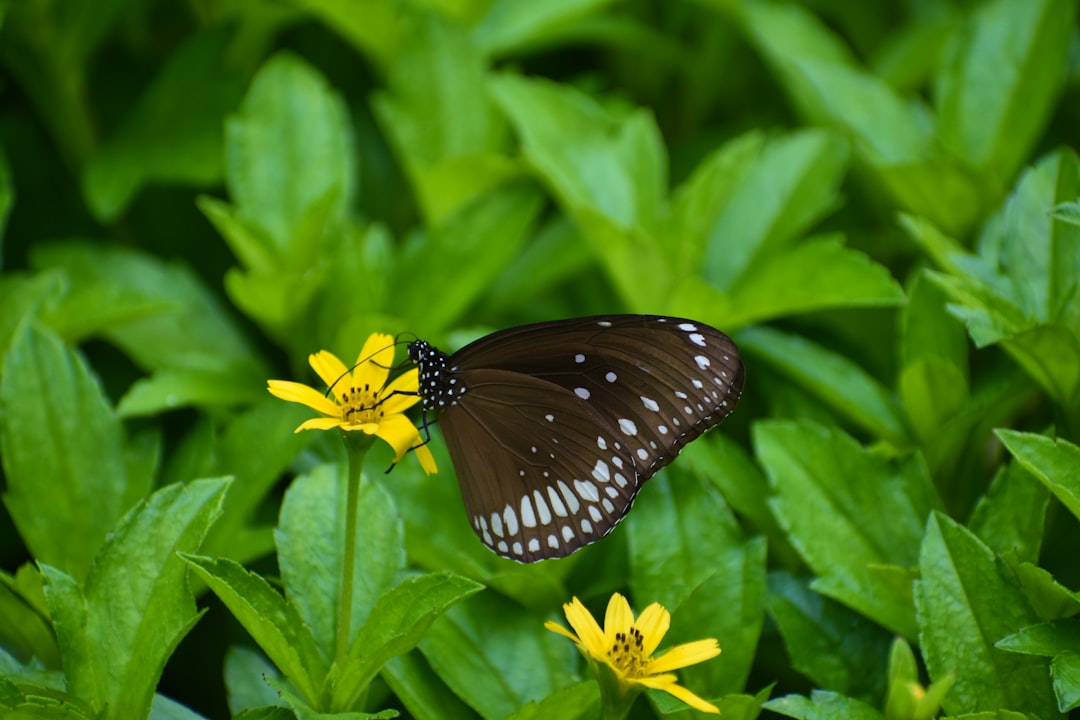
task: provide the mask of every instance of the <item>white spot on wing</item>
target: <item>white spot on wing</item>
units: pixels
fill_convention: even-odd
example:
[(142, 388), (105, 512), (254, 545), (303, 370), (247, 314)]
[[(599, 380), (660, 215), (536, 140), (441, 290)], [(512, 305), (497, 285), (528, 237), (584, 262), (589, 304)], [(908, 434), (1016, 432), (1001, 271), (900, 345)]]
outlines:
[(507, 534), (512, 536), (518, 534), (518, 523), (516, 514), (513, 508), (510, 504), (507, 504), (503, 513)]
[(537, 523), (536, 519), (529, 495), (523, 495), (521, 502), (521, 518), (522, 524), (526, 527), (536, 527)]
[(707, 356), (701, 355), (695, 355), (694, 359), (700, 369), (704, 369), (710, 366), (710, 362)]
[(582, 387), (578, 387), (574, 389), (574, 393), (579, 397), (586, 400), (590, 398), (591, 394), (587, 388)]
[(574, 535), (573, 531), (570, 526), (564, 525), (561, 530), (563, 538), (567, 542), (573, 541)]
[(632, 436), (637, 434), (636, 424), (632, 420), (624, 418), (620, 418), (618, 422), (620, 429), (626, 434)]
[(585, 355), (579, 353), (574, 356), (575, 363), (580, 364), (584, 363), (585, 361)]
[(592, 476), (599, 481), (605, 483), (610, 481), (610, 471), (608, 466), (602, 459), (597, 461), (592, 472)]
[(576, 515), (580, 508), (580, 504), (578, 498), (566, 483), (562, 480), (558, 480), (557, 483), (560, 491), (571, 513)]
[(555, 487), (550, 485), (547, 488), (551, 506), (555, 514), (561, 517), (566, 517), (568, 513)]
[(610, 383), (614, 383), (617, 379), (617, 375), (614, 371), (610, 371), (605, 374), (605, 380)]
[(655, 412), (659, 410), (659, 404), (654, 400), (645, 396), (640, 396), (641, 401), (642, 401), (645, 408), (651, 411)]
[(693, 332), (697, 330), (697, 327), (691, 323), (685, 322), (687, 323), (680, 323), (677, 327), (681, 330), (688, 332)]
[(536, 508), (537, 514), (541, 523), (545, 525), (549, 524), (552, 518), (551, 513), (544, 499), (538, 490), (533, 490), (533, 498)]
[(695, 344), (701, 347), (705, 347), (706, 345), (704, 338), (701, 334), (697, 333), (692, 333), (687, 337)]
[(578, 495), (585, 500), (591, 502), (595, 502), (599, 501), (600, 497), (598, 489), (595, 484), (589, 481), (582, 481), (575, 478), (574, 485)]
[(528, 550), (531, 552), (538, 552), (540, 549), (540, 543), (538, 538), (530, 538), (528, 545)]
[(560, 544), (555, 534), (549, 534), (548, 539), (548, 546), (553, 549), (557, 550), (560, 548)]
[(598, 523), (602, 521), (603, 516), (599, 509), (594, 505), (589, 505), (588, 507), (589, 513), (593, 520), (593, 521)]

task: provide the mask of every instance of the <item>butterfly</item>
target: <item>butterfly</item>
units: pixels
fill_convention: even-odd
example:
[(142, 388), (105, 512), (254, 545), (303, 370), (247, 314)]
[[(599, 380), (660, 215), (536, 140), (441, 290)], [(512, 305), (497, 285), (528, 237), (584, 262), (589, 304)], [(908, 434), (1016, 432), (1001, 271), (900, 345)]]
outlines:
[(699, 321), (653, 315), (606, 315), (537, 323), (496, 331), (448, 355), (419, 338), (408, 345), (409, 359), (416, 365), (424, 418), (435, 414), (455, 468), (471, 526), (483, 543), (498, 555), (525, 563), (564, 557), (608, 534), (627, 515), (642, 484), (674, 459), (685, 445), (722, 421), (734, 408), (743, 389), (744, 369), (735, 343), (723, 333)]

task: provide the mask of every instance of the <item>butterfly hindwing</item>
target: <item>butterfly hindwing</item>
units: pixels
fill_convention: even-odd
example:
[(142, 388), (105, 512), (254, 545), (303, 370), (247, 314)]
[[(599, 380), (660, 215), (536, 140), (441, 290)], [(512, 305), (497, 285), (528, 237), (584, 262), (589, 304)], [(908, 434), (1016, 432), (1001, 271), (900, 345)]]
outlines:
[(465, 388), (461, 401), (441, 412), (440, 425), (457, 473), (470, 523), (485, 545), (500, 555), (523, 562), (565, 556), (605, 535), (627, 514), (638, 488), (634, 459), (604, 419), (581, 398), (547, 381), (503, 370), (475, 370), (458, 374), (459, 387)]

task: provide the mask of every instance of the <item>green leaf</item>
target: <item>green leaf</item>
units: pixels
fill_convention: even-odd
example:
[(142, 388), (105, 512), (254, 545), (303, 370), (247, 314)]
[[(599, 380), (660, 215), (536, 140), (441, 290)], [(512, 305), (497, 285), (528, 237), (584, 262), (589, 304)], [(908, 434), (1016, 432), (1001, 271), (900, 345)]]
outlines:
[(765, 327), (744, 328), (737, 337), (740, 346), (745, 353), (761, 358), (787, 375), (837, 412), (877, 435), (899, 445), (907, 445), (908, 431), (901, 410), (889, 391), (852, 361), (802, 337)]
[(15, 576), (0, 572), (0, 647), (23, 659), (36, 658), (48, 667), (60, 667), (60, 658), (55, 635), (49, 622), (42, 584), (43, 579), (40, 573), (34, 566), (28, 564), (21, 567)]
[[(325, 657), (334, 657), (343, 565), (347, 477), (336, 465), (323, 465), (293, 481), (285, 495), (275, 535), (281, 577), (290, 605), (294, 607)], [(347, 630), (350, 641), (368, 617), (377, 600), (394, 582), (405, 561), (401, 523), (391, 498), (381, 486), (367, 477), (361, 483), (357, 508), (357, 551), (354, 560), (354, 584), (352, 593), (351, 626)]]
[(882, 715), (877, 709), (858, 700), (833, 692), (821, 690), (814, 690), (809, 698), (797, 695), (789, 695), (764, 702), (764, 708), (776, 713), (803, 720), (882, 720)]
[(961, 670), (952, 689), (943, 701), (944, 710), (950, 714), (1017, 707), (1050, 718), (1055, 708), (1044, 664), (1037, 659), (1005, 652), (994, 647), (994, 642), (1040, 620), (1020, 589), (1007, 575), (990, 550), (969, 531), (940, 513), (934, 513), (929, 520), (919, 559), (920, 579), (916, 581), (916, 603), (922, 651), (930, 677), (936, 680), (955, 670)]
[(520, 136), (523, 154), (577, 224), (627, 298), (637, 297), (644, 287), (670, 282), (663, 274), (665, 256), (647, 234), (658, 226), (667, 180), (667, 159), (654, 119), (643, 111), (620, 113), (606, 109), (591, 98), (565, 85), (502, 74), (491, 81), (492, 95)]
[(1071, 618), (1027, 626), (997, 641), (995, 647), (1017, 653), (1048, 657), (1053, 657), (1063, 652), (1070, 651), (1080, 652), (1080, 621)]
[(538, 3), (527, 0), (495, 0), (471, 33), (475, 44), (487, 55), (502, 55), (530, 46), (543, 45), (553, 37), (558, 37), (560, 32), (586, 21), (600, 10), (612, 4), (613, 0), (550, 0), (544, 3)]
[(327, 206), (318, 213), (326, 218), (320, 223), (329, 228), (342, 225), (357, 182), (348, 114), (343, 100), (314, 68), (298, 57), (283, 51), (267, 61), (256, 75), (239, 111), (226, 122), (226, 180), (239, 220), (259, 230), (259, 239), (267, 244), (263, 251), (277, 258), (279, 266), (311, 262), (320, 245), (316, 242), (302, 242), (302, 230), (319, 204)]
[[(46, 320), (64, 335), (79, 338), (89, 333), (101, 334), (119, 347), (138, 365), (149, 370), (185, 368), (204, 372), (215, 371), (228, 373), (240, 379), (263, 381), (268, 375), (263, 362), (218, 300), (192, 271), (182, 265), (168, 264), (150, 255), (117, 246), (73, 242), (43, 244), (33, 248), (31, 261), (36, 268), (62, 268), (71, 283), (73, 292)], [(82, 320), (84, 299), (102, 291), (122, 302), (127, 317), (113, 315), (111, 325), (89, 326)]]
[(1003, 429), (994, 432), (1019, 463), (1048, 488), (1075, 516), (1080, 517), (1080, 447), (1062, 439), (1054, 439), (1035, 434)]
[(380, 675), (415, 720), (474, 720), (475, 714), (460, 698), (448, 689), (426, 663), (418, 651), (414, 651), (390, 659), (382, 668)]
[(3, 241), (9, 215), (14, 204), (15, 192), (10, 167), (5, 153), (0, 148), (0, 251), (3, 247)]
[[(1062, 585), (1046, 570), (1030, 562), (1018, 562), (1012, 567), (1029, 600), (1041, 617), (1051, 620), (1075, 616), (1080, 610), (1080, 596)], [(1005, 560), (1011, 560), (1010, 556), (1006, 555)]]
[(182, 368), (160, 370), (148, 377), (135, 382), (121, 398), (117, 406), (117, 413), (120, 417), (127, 418), (150, 416), (183, 407), (237, 406), (247, 404), (263, 397), (263, 389), (249, 377), (226, 372), (202, 371), (195, 369)]
[(940, 122), (940, 137), (946, 148), (990, 176), (997, 187), (1003, 187), (1022, 164), (1044, 131), (1063, 82), (1071, 28), (1075, 17), (1075, 4), (1066, 0), (995, 0), (977, 7), (941, 69), (935, 90)]
[[(541, 197), (534, 187), (521, 182), (497, 188), (465, 205), (435, 229), (412, 236), (403, 248), (390, 288), (392, 293), (390, 305), (398, 315), (412, 319), (414, 332), (430, 334), (444, 329), (459, 319), (460, 315), (477, 300), (530, 234), (541, 207)], [(414, 278), (424, 278), (424, 282), (446, 289), (437, 304), (432, 304), (427, 294), (414, 292)]]
[(484, 60), (464, 29), (434, 13), (421, 13), (415, 18), (409, 43), (403, 46), (390, 67), (389, 92), (376, 95), (374, 105), (382, 126), (410, 174), (422, 209), (429, 224), (436, 225), (459, 207), (520, 171), (516, 163), (496, 152), (504, 142), (507, 127), (488, 97)]
[(680, 670), (682, 683), (715, 696), (742, 690), (749, 674), (764, 618), (765, 574), (765, 545), (760, 539), (746, 541), (718, 492), (706, 480), (670, 469), (663, 476), (654, 478), (640, 491), (641, 502), (627, 520), (632, 595), (640, 611), (651, 602), (659, 602), (672, 614), (672, 626), (664, 640), (664, 647), (715, 637), (723, 649), (723, 661), (713, 661)]
[(0, 380), (0, 454), (8, 485), (3, 500), (28, 549), (39, 561), (53, 565), (78, 579), (84, 578), (107, 533), (127, 510), (150, 489), (150, 476), (129, 476), (124, 457), (124, 431), (87, 364), (49, 331), (30, 322), (17, 333), (4, 360), (4, 371)]
[(318, 684), (327, 672), (328, 662), (320, 653), (312, 636), (295, 609), (259, 575), (247, 571), (235, 561), (183, 554), (183, 558), (191, 565), (287, 679), (312, 703), (318, 696)]
[(1002, 554), (1008, 552), (1014, 553), (1018, 560), (1036, 562), (1040, 553), (1049, 494), (1045, 488), (1034, 482), (1027, 471), (1014, 462), (996, 474), (987, 492), (978, 502), (972, 513), (969, 525), (970, 529), (995, 552)]
[(760, 257), (777, 254), (838, 204), (838, 187), (848, 160), (848, 146), (842, 137), (830, 131), (811, 129), (767, 141), (711, 224), (704, 248), (702, 273), (709, 283), (723, 290), (731, 290)]
[(219, 182), (222, 175), (222, 128), (225, 115), (242, 97), (245, 81), (227, 61), (225, 55), (230, 34), (219, 27), (191, 36), (185, 44), (174, 52), (114, 133), (87, 166), (82, 179), (83, 191), (90, 209), (101, 222), (108, 222), (122, 214), (142, 185), (147, 182), (175, 182), (207, 185)]
[(861, 612), (897, 633), (913, 638), (916, 632), (909, 571), (917, 562), (919, 544), (928, 513), (941, 506), (925, 468), (916, 455), (903, 462), (891, 462), (866, 450), (840, 431), (805, 421), (763, 421), (756, 424), (752, 432), (756, 453), (768, 476), (771, 489), (777, 494), (771, 504), (794, 545), (817, 576), (811, 588)]
[(1050, 667), (1054, 690), (1058, 704), (1058, 709), (1064, 713), (1080, 707), (1080, 651), (1070, 650), (1062, 653), (1054, 658)]
[(738, 326), (790, 315), (808, 313), (828, 308), (895, 306), (904, 302), (904, 293), (885, 267), (875, 263), (862, 252), (845, 247), (838, 236), (811, 238), (791, 247), (786, 247), (759, 259), (730, 290), (730, 322)]
[(281, 700), (275, 691), (263, 680), (264, 676), (278, 678), (277, 670), (261, 652), (243, 645), (233, 645), (226, 651), (224, 665), (224, 677), (230, 714), (235, 716), (244, 711), (278, 704)]
[(150, 710), (148, 720), (204, 720), (204, 716), (197, 713), (183, 705), (165, 696), (155, 693)]
[(71, 577), (49, 566), (41, 566), (46, 579), (45, 590), (58, 638), (69, 690), (109, 718), (146, 717), (165, 662), (199, 617), (185, 582), (185, 567), (175, 553), (195, 550), (220, 510), (228, 482), (224, 480), (196, 480), (185, 486), (173, 485), (159, 490), (125, 516), (99, 552), (82, 590)]
[(885, 671), (891, 637), (886, 631), (859, 615), (811, 590), (807, 583), (785, 572), (771, 572), (768, 578), (769, 591), (766, 606), (769, 614), (778, 627), (793, 666), (819, 687), (826, 688), (844, 695), (857, 696), (869, 700), (881, 697), (885, 689)]
[(597, 717), (601, 706), (597, 683), (590, 679), (558, 690), (539, 701), (530, 702), (514, 713), (508, 716), (507, 720), (542, 720), (555, 717), (566, 720), (581, 720)]
[(465, 578), (447, 573), (413, 576), (385, 592), (365, 619), (350, 647), (349, 659), (335, 687), (334, 703), (336, 707), (351, 707), (362, 694), (371, 680), (389, 659), (406, 653), (413, 649), (436, 618), (463, 599), (482, 590), (483, 586)]
[[(569, 673), (577, 654), (573, 644), (545, 630), (538, 617), (520, 612), (519, 606), (494, 593), (479, 593), (440, 617), (431, 625), (418, 646), (432, 668), (447, 686), (483, 717), (506, 717), (530, 700), (544, 697), (575, 679)], [(527, 672), (505, 672), (508, 667), (527, 668)]]

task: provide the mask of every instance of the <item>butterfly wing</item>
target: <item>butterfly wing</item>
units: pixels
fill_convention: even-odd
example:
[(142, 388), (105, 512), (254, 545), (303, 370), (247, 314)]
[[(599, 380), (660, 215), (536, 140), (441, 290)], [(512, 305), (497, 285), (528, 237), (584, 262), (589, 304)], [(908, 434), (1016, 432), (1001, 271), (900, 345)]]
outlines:
[(661, 316), (607, 315), (526, 325), (493, 333), (461, 349), (451, 357), (452, 370), (468, 371), (472, 368), (496, 368), (550, 382), (584, 401), (602, 418), (636, 463), (640, 484), (673, 460), (683, 446), (723, 420), (734, 408), (742, 392), (744, 371), (735, 342), (720, 331), (697, 321)]
[(543, 379), (500, 369), (476, 369), (454, 375), (465, 390), (459, 401), (440, 412), (439, 422), (457, 474), (470, 523), (484, 544), (498, 554), (523, 563), (567, 555), (607, 534), (628, 512), (638, 489), (635, 462), (628, 447), (619, 441), (618, 433), (589, 403), (566, 389)]

